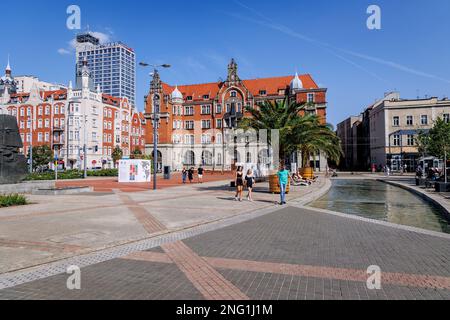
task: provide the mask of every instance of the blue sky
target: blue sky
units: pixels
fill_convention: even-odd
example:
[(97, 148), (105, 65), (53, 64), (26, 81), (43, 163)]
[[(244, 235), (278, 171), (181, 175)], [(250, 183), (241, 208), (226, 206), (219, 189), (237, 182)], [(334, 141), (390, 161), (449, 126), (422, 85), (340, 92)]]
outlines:
[[(5, 24), (1, 31), (0, 56), (5, 62), (9, 53), (14, 74), (33, 74), (46, 81), (66, 83), (73, 79), (75, 58), (70, 43), (76, 32), (66, 28), (66, 8), (72, 4), (80, 5), (82, 12), (82, 25), (102, 34), (106, 40), (121, 40), (136, 50), (137, 60), (152, 63), (170, 63), (173, 67), (162, 72), (163, 80), (173, 84), (211, 82), (226, 77), (226, 65), (233, 56), (239, 64), (241, 78), (280, 76), (296, 73), (310, 73), (319, 85), (328, 87), (329, 121), (334, 124), (351, 115), (360, 113), (363, 108), (388, 91), (398, 90), (405, 99), (428, 95), (441, 97), (450, 95), (450, 43), (448, 39), (450, 28), (450, 1), (446, 0), (382, 0), (349, 0), (343, 1), (321, 0), (312, 1), (300, 0), (269, 1), (265, 0), (214, 1), (196, 0), (146, 1), (138, 0), (116, 1), (53, 0), (33, 1), (24, 0), (7, 5), (10, 24)], [(382, 12), (382, 29), (373, 31), (366, 28), (367, 7), (372, 4), (380, 5)], [(137, 71), (137, 106), (142, 111), (144, 98), (149, 86), (149, 69)]]

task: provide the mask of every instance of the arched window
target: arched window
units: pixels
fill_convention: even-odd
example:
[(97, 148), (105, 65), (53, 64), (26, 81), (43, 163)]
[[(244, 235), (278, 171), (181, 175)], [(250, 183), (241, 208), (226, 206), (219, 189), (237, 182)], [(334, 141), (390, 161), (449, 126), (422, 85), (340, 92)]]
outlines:
[(195, 165), (195, 155), (193, 151), (190, 150), (185, 153), (184, 162), (185, 165)]
[(246, 157), (246, 163), (251, 163), (252, 161), (252, 154), (249, 152), (247, 152)]
[(202, 154), (202, 164), (206, 166), (212, 166), (213, 162), (213, 156), (211, 152), (209, 151), (204, 151)]

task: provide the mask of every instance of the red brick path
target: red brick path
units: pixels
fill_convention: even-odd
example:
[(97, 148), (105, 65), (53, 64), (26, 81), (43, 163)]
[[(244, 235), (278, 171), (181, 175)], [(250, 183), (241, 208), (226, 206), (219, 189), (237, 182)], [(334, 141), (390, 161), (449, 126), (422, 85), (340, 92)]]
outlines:
[(118, 195), (121, 200), (128, 208), (139, 222), (149, 234), (152, 234), (166, 229), (166, 227), (150, 214), (145, 207), (139, 205), (127, 195), (122, 193), (118, 193)]
[[(67, 187), (77, 187), (86, 186), (93, 187), (95, 192), (111, 192), (115, 189), (125, 192), (139, 192), (153, 189), (153, 182), (147, 183), (129, 183), (119, 184), (117, 178), (97, 178), (95, 179), (77, 180), (73, 181), (69, 180), (62, 180), (57, 182), (56, 185), (58, 188)], [(182, 183), (181, 173), (173, 173), (170, 180), (166, 180), (159, 176), (157, 182), (158, 189), (180, 186)], [(203, 183), (226, 180), (232, 180), (234, 176), (230, 171), (223, 174), (219, 172), (213, 173), (208, 171), (203, 178)], [(197, 184), (197, 177), (195, 176), (194, 182)], [(187, 185), (189, 185), (188, 181)]]
[[(348, 269), (328, 267), (297, 265), (277, 263), (216, 258), (204, 258), (198, 257), (211, 268), (220, 269), (225, 269), (263, 273), (268, 273), (307, 277), (360, 282), (366, 282), (369, 276), (365, 270)], [(382, 284), (421, 288), (442, 289), (450, 289), (450, 277), (445, 277), (426, 275), (420, 275), (400, 273), (394, 273), (382, 272)], [(153, 253), (141, 252), (126, 257), (123, 259), (138, 260), (150, 262), (171, 263), (172, 258), (162, 253)]]
[(249, 298), (230, 282), (227, 280), (204, 260), (196, 254), (182, 242), (173, 243), (164, 245), (162, 247), (169, 257), (179, 268), (207, 300), (249, 300)]

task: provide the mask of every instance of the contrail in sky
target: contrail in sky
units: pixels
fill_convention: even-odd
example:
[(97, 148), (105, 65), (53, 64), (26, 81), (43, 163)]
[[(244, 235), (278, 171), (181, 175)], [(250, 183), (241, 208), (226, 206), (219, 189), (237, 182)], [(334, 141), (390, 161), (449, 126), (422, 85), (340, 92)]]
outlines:
[(450, 83), (450, 80), (418, 70), (387, 60), (352, 51), (337, 47), (332, 45), (309, 37), (303, 34), (299, 33), (284, 25), (275, 23), (264, 15), (252, 8), (236, 0), (235, 3), (251, 12), (262, 20), (259, 20), (232, 13), (231, 15), (236, 18), (254, 23), (273, 29), (293, 37), (309, 42), (326, 49), (332, 54), (338, 58), (358, 68), (380, 80), (387, 82), (387, 81), (353, 61), (349, 60), (338, 54), (334, 51), (338, 51), (348, 55), (383, 65), (418, 76), (425, 77)]

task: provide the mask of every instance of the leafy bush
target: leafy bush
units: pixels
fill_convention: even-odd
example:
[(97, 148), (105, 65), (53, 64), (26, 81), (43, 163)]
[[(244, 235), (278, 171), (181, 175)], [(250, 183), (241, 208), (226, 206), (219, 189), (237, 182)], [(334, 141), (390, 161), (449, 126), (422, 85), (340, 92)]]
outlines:
[[(63, 180), (84, 179), (84, 172), (77, 170), (70, 170), (63, 172), (58, 172), (58, 180)], [(48, 172), (46, 173), (37, 173), (29, 174), (25, 180), (28, 181), (36, 181), (55, 180), (55, 172)], [(118, 169), (103, 169), (105, 170), (92, 171), (88, 171), (88, 177), (118, 177)]]
[(118, 175), (118, 169), (102, 169), (104, 170), (94, 171), (88, 171), (88, 176), (93, 177), (117, 177)]
[[(82, 179), (84, 176), (83, 172), (76, 170), (67, 170), (69, 171), (62, 172), (58, 172), (58, 179), (63, 180)], [(55, 180), (55, 173), (53, 172), (49, 172), (45, 173), (34, 173), (27, 176), (26, 180), (29, 181), (36, 181), (51, 180)]]
[(8, 195), (0, 195), (0, 208), (7, 207), (15, 206), (19, 206), (28, 204), (26, 197), (22, 195), (16, 194), (12, 194)]

